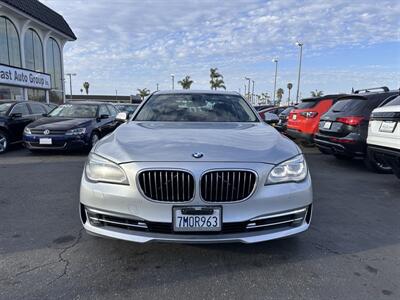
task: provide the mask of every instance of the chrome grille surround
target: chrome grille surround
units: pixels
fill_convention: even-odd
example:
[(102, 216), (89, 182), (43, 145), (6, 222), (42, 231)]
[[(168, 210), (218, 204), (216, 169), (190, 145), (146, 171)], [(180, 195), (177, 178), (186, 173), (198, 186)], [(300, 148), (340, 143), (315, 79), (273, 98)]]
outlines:
[(193, 174), (186, 170), (178, 169), (146, 169), (138, 172), (137, 177), (137, 186), (142, 195), (148, 199), (153, 201), (178, 203), (191, 201), (195, 195), (195, 182)]
[(201, 175), (200, 184), (200, 195), (204, 202), (222, 203), (243, 201), (248, 199), (255, 191), (257, 186), (258, 176), (255, 171), (248, 169), (215, 169), (211, 170), (208, 170)]

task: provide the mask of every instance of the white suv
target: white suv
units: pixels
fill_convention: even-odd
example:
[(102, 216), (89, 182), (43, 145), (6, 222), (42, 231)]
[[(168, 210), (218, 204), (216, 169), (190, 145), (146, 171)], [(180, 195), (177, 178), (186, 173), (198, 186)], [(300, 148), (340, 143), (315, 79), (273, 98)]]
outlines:
[(373, 110), (369, 123), (368, 136), (367, 141), (369, 154), (379, 160), (384, 162), (392, 167), (393, 171), (399, 179), (400, 177), (400, 95), (385, 101), (385, 104)]

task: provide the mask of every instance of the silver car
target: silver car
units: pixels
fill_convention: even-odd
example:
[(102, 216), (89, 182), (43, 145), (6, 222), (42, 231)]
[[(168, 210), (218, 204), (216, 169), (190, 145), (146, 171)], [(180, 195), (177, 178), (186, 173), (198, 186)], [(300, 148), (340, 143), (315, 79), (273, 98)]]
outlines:
[(94, 235), (143, 243), (153, 241), (192, 243), (209, 243), (232, 242), (254, 243), (293, 235), (307, 230), (310, 224), (312, 212), (312, 183), (305, 159), (300, 149), (291, 141), (261, 120), (255, 110), (236, 92), (192, 91), (161, 91), (152, 94), (127, 122), (97, 143), (91, 151), (83, 173), (80, 192), (80, 209), (82, 223), (87, 232)]

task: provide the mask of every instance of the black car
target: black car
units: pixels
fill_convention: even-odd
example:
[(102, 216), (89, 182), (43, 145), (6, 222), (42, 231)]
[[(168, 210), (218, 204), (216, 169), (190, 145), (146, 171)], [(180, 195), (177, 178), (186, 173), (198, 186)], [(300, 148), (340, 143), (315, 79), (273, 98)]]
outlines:
[(114, 105), (110, 104), (94, 102), (75, 102), (58, 106), (45, 117), (32, 123), (25, 128), (23, 138), (26, 147), (32, 151), (53, 149), (59, 150), (90, 149), (99, 139), (112, 132), (120, 123), (115, 118), (118, 112)]
[(120, 104), (115, 104), (115, 107), (121, 112), (126, 112), (129, 119), (131, 117), (136, 110), (138, 108), (139, 104), (126, 104), (118, 103)]
[(287, 124), (289, 115), (292, 110), (296, 108), (295, 106), (289, 106), (279, 114), (279, 120), (277, 124), (275, 125), (275, 129), (282, 133), (285, 133), (287, 129)]
[(46, 104), (30, 101), (2, 101), (0, 103), (0, 154), (6, 152), (11, 144), (21, 143), (24, 129), (27, 125), (40, 118), (51, 110)]
[(378, 161), (367, 157), (367, 148), (366, 142), (368, 133), (368, 125), (371, 111), (391, 96), (398, 94), (398, 91), (391, 91), (386, 87), (382, 87), (383, 92), (374, 92), (378, 88), (357, 91), (353, 94), (342, 97), (321, 117), (319, 125), (319, 130), (314, 139), (316, 145), (322, 153), (331, 154), (340, 159), (344, 159), (356, 157), (366, 157), (364, 160), (368, 168), (378, 172), (387, 173), (391, 171), (390, 167)]

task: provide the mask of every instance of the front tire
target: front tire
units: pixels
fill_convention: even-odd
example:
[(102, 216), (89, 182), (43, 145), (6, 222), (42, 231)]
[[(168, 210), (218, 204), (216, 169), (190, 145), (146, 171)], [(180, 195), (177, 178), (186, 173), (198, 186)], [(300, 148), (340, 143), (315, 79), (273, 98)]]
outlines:
[(377, 159), (376, 158), (373, 154), (368, 151), (364, 159), (364, 163), (368, 170), (369, 170), (376, 173), (385, 174), (389, 174), (393, 173), (393, 171), (391, 167), (382, 162)]
[(6, 132), (0, 130), (0, 154), (1, 154), (5, 153), (8, 149), (9, 147), (9, 138)]

